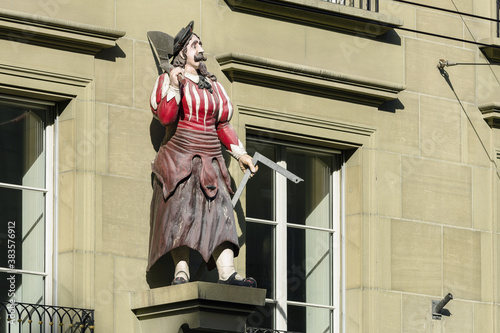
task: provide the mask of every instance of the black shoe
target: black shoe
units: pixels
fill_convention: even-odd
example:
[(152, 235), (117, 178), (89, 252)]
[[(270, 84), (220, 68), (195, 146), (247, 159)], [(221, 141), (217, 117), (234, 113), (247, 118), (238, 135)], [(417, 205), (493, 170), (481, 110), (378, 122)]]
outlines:
[(239, 286), (250, 287), (256, 288), (257, 284), (256, 280), (250, 277), (242, 280), (237, 280), (236, 277), (237, 273), (235, 272), (226, 280), (218, 280), (218, 284), (223, 284)]
[(171, 285), (175, 285), (184, 284), (188, 282), (185, 278), (181, 277), (177, 277), (172, 281)]

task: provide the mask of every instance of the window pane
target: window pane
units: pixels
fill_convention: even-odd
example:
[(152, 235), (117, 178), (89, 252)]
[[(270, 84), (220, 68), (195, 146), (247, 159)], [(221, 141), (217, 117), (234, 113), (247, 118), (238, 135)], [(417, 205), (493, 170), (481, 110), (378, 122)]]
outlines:
[[(44, 304), (44, 277), (39, 275), (15, 274), (0, 272), (0, 296), (2, 300), (15, 300), (15, 302), (20, 302), (36, 304)], [(14, 296), (10, 293), (14, 293)]]
[(0, 104), (0, 182), (27, 186), (45, 188), (45, 164), (44, 131), (45, 125), (43, 121), (45, 112), (38, 110), (30, 110), (29, 108)]
[(303, 333), (310, 332), (332, 332), (331, 323), (331, 310), (319, 308), (288, 305), (288, 310), (287, 331), (299, 332)]
[(246, 237), (246, 246), (247, 244), (246, 258), (247, 276), (250, 276), (256, 279), (259, 288), (267, 289), (266, 298), (274, 298), (274, 249), (273, 232), (274, 226), (257, 223), (248, 222), (246, 226), (247, 230)]
[[(273, 207), (274, 203), (274, 173), (272, 169), (261, 165), (258, 171), (248, 182), (246, 188), (246, 213), (248, 217), (269, 220), (274, 220), (274, 211)], [(276, 151), (274, 147), (256, 142), (248, 141), (247, 146), (248, 153), (253, 156), (256, 151), (270, 159), (276, 162)]]
[(45, 197), (44, 193), (35, 191), (0, 188), (0, 211), (2, 212), (0, 226), (0, 267), (9, 268), (11, 263), (6, 255), (9, 251), (15, 255), (14, 268), (33, 271), (44, 272), (45, 266), (44, 260), (45, 254)]
[(289, 227), (287, 231), (287, 240), (288, 294), (288, 300), (325, 305), (331, 305), (331, 276), (330, 272), (331, 268), (331, 237), (329, 232), (311, 230), (307, 230)]
[(330, 177), (332, 170), (331, 164), (333, 159), (329, 156), (322, 156), (304, 150), (292, 149), (287, 149), (287, 168), (295, 174), (304, 179), (304, 181), (297, 184), (290, 183), (287, 187), (287, 218), (289, 223), (313, 226), (327, 228), (331, 228), (330, 217), (331, 198), (330, 191)]

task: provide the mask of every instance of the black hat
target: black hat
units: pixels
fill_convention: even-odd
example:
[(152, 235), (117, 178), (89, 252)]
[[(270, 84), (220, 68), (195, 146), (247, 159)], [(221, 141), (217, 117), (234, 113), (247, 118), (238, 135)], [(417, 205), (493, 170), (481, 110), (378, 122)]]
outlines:
[(193, 31), (194, 21), (191, 21), (185, 28), (181, 29), (181, 30), (175, 37), (174, 42), (173, 57), (175, 57), (182, 49), (189, 40), (193, 33)]

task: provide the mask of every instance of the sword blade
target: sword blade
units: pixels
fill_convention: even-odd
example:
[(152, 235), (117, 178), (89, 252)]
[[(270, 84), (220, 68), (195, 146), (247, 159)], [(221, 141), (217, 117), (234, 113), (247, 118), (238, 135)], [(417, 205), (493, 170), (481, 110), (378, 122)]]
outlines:
[(257, 152), (256, 152), (254, 156), (254, 160), (257, 156), (259, 162), (260, 162), (265, 165), (278, 172), (294, 183), (298, 183), (302, 181), (303, 181), (303, 179), (297, 176), (283, 167)]
[[(277, 164), (271, 160), (257, 152), (255, 152), (252, 161), (255, 166), (259, 162), (278, 172), (296, 184), (304, 180), (297, 176), (283, 167)], [(237, 190), (232, 199), (232, 204), (234, 208), (239, 199), (244, 188), (250, 177), (251, 171), (247, 169), (237, 189)]]

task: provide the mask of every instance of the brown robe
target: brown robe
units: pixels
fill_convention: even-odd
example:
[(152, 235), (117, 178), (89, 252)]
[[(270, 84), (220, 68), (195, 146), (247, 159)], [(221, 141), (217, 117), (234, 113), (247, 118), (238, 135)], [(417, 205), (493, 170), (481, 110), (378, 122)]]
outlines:
[(222, 155), (220, 142), (215, 131), (202, 131), (179, 128), (166, 144), (162, 145), (151, 167), (155, 177), (151, 207), (148, 272), (158, 259), (173, 249), (184, 245), (199, 252), (208, 264), (209, 270), (215, 266), (211, 256), (216, 247), (225, 242), (229, 242), (234, 245), (235, 257), (239, 251), (238, 241), (231, 198), (230, 178)]

